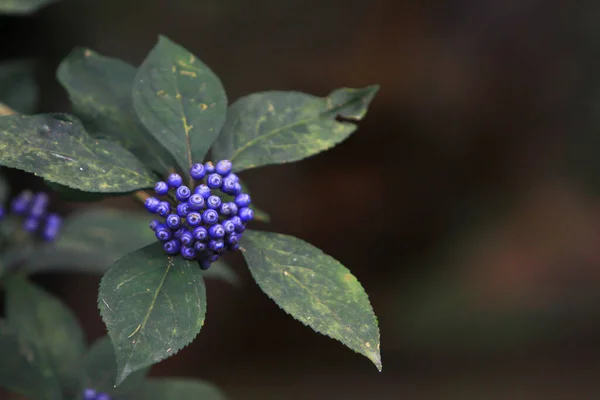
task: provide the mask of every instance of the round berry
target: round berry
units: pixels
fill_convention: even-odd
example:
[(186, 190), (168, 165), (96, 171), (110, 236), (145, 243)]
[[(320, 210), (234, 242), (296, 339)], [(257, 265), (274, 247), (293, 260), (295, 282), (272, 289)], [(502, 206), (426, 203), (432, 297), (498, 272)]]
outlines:
[(226, 239), (225, 237), (225, 243), (229, 246), (238, 243), (240, 238), (237, 234), (233, 233), (234, 234), (227, 235)]
[(216, 173), (217, 173), (223, 176), (226, 176), (231, 173), (232, 168), (232, 164), (231, 161), (227, 160), (222, 160), (218, 162), (217, 163), (215, 167)]
[(215, 209), (219, 209), (219, 208), (221, 205), (222, 201), (220, 197), (215, 195), (210, 195), (207, 200), (207, 204), (208, 208)]
[(50, 226), (52, 227), (59, 228), (62, 223), (62, 218), (57, 214), (52, 213), (54, 214), (49, 214), (46, 218), (46, 226)]
[(212, 263), (210, 260), (206, 259), (203, 259), (199, 261), (200, 267), (203, 270), (208, 270), (210, 267)]
[(200, 214), (196, 212), (190, 212), (186, 218), (187, 222), (191, 227), (195, 227), (199, 225), (202, 221), (202, 218)]
[(234, 202), (229, 202), (231, 211), (231, 215), (237, 215), (238, 213), (239, 208), (238, 207)]
[(253, 216), (253, 212), (250, 208), (246, 207), (244, 207), (240, 209), (238, 215), (242, 221), (243, 222), (247, 222), (253, 219), (254, 215)]
[(196, 255), (196, 251), (193, 247), (183, 246), (182, 245), (181, 252), (182, 257), (187, 259), (192, 260), (194, 259)]
[(201, 184), (197, 186), (194, 191), (195, 194), (199, 194), (205, 199), (207, 199), (211, 194), (211, 190), (208, 186), (204, 184)]
[(235, 225), (233, 221), (229, 220), (225, 220), (222, 224), (226, 234), (230, 234), (234, 232), (235, 232)]
[(85, 389), (83, 393), (83, 400), (96, 400), (97, 393), (95, 390), (91, 389), (87, 388), (89, 389)]
[(38, 193), (34, 196), (30, 212), (30, 216), (39, 218), (45, 213), (49, 198), (46, 193)]
[(218, 252), (224, 251), (225, 245), (223, 241), (223, 240), (218, 239), (220, 240), (210, 240), (208, 244), (208, 248), (213, 251)]
[(46, 225), (48, 226), (45, 226), (43, 231), (42, 234), (42, 238), (46, 241), (50, 242), (54, 240), (55, 240), (58, 235), (58, 231), (59, 231), (58, 227), (50, 226)]
[(205, 240), (208, 236), (208, 232), (206, 228), (202, 226), (198, 226), (200, 227), (196, 227), (193, 231), (193, 237), (201, 241)]
[(176, 189), (180, 187), (183, 183), (183, 179), (180, 175), (176, 173), (173, 173), (169, 175), (167, 180), (168, 186), (174, 189)]
[(194, 238), (191, 232), (186, 230), (181, 236), (180, 240), (183, 246), (189, 246), (194, 242)]
[(212, 225), (218, 222), (219, 216), (219, 215), (216, 210), (210, 209), (208, 209), (203, 212), (202, 216), (202, 220), (208, 225)]
[(161, 201), (153, 197), (149, 197), (145, 200), (144, 205), (147, 210), (152, 213), (156, 213), (157, 212), (157, 208)]
[(227, 178), (235, 180), (235, 182), (239, 182), (239, 177), (234, 173), (230, 173), (227, 177)]
[(206, 174), (206, 172), (203, 164), (199, 163), (193, 164), (190, 170), (190, 175), (193, 179), (198, 181), (203, 179)]
[(171, 229), (176, 229), (180, 227), (182, 221), (180, 216), (176, 214), (170, 214), (166, 217), (165, 221), (167, 226)]
[(29, 232), (35, 232), (39, 227), (39, 220), (37, 217), (31, 216), (33, 217), (29, 217), (24, 221), (23, 226), (24, 230), (28, 231)]
[(211, 263), (217, 261), (219, 259), (220, 255), (218, 254), (213, 254), (209, 256), (208, 259)]
[(169, 203), (165, 201), (161, 201), (163, 202), (160, 202), (158, 206), (157, 205), (156, 213), (164, 217), (170, 212), (170, 208), (171, 208)]
[(215, 172), (215, 167), (213, 163), (209, 161), (204, 164), (204, 166), (206, 174), (210, 174)]
[(94, 400), (112, 400), (109, 394), (107, 393), (99, 393), (96, 397), (96, 399)]
[(159, 241), (165, 242), (171, 239), (172, 235), (172, 232), (167, 228), (163, 225), (156, 228), (155, 235)]
[(174, 255), (178, 254), (181, 246), (180, 242), (177, 240), (170, 240), (166, 242), (165, 242), (163, 246), (164, 251), (168, 254), (170, 255)]
[(165, 182), (164, 181), (160, 181), (156, 183), (154, 189), (156, 194), (160, 196), (163, 196), (167, 194), (169, 189), (169, 185)]
[(183, 185), (182, 185), (177, 188), (176, 193), (176, 197), (178, 201), (183, 202), (188, 200), (188, 199), (191, 195), (191, 191), (187, 186)]
[(218, 189), (222, 186), (223, 180), (222, 176), (218, 174), (214, 173), (209, 175), (208, 176), (206, 182), (207, 182), (207, 186), (212, 189)]
[(245, 193), (241, 193), (236, 196), (234, 201), (237, 206), (241, 208), (243, 207), (247, 207), (250, 205), (251, 201), (250, 195)]
[(209, 236), (214, 239), (219, 239), (224, 237), (225, 235), (225, 231), (222, 225), (220, 224), (216, 224), (211, 226), (208, 230)]
[(219, 214), (224, 216), (235, 215), (231, 206), (231, 205), (235, 203), (226, 202), (224, 203), (223, 203), (219, 209)]
[(157, 220), (152, 220), (149, 225), (150, 229), (153, 231), (155, 231), (159, 225), (161, 223)]
[(181, 239), (183, 233), (187, 231), (187, 229), (183, 228), (178, 228), (173, 234), (173, 236), (177, 239)]
[(177, 214), (182, 218), (186, 218), (190, 211), (190, 207), (188, 203), (181, 203), (177, 205), (177, 210), (176, 208)]
[(206, 244), (202, 242), (198, 241), (194, 243), (194, 248), (198, 254), (206, 250)]
[(236, 251), (240, 249), (240, 247), (239, 243), (234, 243), (236, 244), (229, 245), (227, 246), (228, 250), (232, 251)]
[(244, 232), (245, 228), (245, 224), (244, 223), (239, 216), (235, 216), (229, 219), (233, 222), (235, 226), (235, 230), (237, 233), (241, 233)]
[(234, 196), (240, 193), (241, 188), (240, 184), (236, 182), (228, 177), (224, 179), (222, 184), (221, 191), (227, 194)]
[(18, 215), (24, 214), (28, 209), (30, 205), (33, 195), (31, 191), (26, 190), (22, 192), (16, 197), (12, 200), (11, 204), (11, 208), (12, 212)]
[(5, 210), (3, 206), (1, 204), (0, 207), (0, 219), (2, 219), (5, 215)]
[(188, 199), (189, 208), (195, 211), (199, 211), (205, 207), (205, 200), (203, 196), (199, 194), (194, 194)]

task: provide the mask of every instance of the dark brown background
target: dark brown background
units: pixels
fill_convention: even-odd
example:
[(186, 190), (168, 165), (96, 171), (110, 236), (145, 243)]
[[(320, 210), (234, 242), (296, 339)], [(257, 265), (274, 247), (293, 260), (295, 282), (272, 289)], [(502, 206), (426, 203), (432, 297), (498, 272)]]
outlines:
[[(600, 399), (600, 206), (597, 195), (600, 184), (600, 137), (598, 133), (600, 8), (592, 2), (459, 0), (450, 1), (354, 0), (261, 0), (85, 1), (67, 0), (27, 18), (0, 18), (1, 58), (32, 57), (39, 59), (37, 74), (42, 92), (40, 111), (68, 111), (67, 97), (53, 77), (58, 63), (77, 44), (139, 64), (161, 33), (182, 44), (218, 72), (232, 100), (250, 92), (271, 89), (293, 89), (323, 95), (340, 86), (359, 87), (378, 82), (382, 88), (358, 132), (337, 148), (302, 162), (250, 171), (246, 174), (256, 201), (274, 217), (269, 229), (298, 236), (320, 247), (346, 265), (362, 282), (380, 319), (384, 373), (378, 373), (368, 361), (284, 315), (253, 283), (241, 259), (232, 259), (245, 284), (240, 288), (210, 281), (208, 317), (200, 336), (190, 347), (154, 368), (154, 375), (193, 376), (216, 382), (234, 399)], [(96, 308), (97, 277), (49, 274), (36, 280), (63, 297), (75, 310), (91, 340), (105, 333)], [(129, 199), (108, 204), (125, 207), (135, 206)], [(65, 211), (81, 205), (63, 204)]]

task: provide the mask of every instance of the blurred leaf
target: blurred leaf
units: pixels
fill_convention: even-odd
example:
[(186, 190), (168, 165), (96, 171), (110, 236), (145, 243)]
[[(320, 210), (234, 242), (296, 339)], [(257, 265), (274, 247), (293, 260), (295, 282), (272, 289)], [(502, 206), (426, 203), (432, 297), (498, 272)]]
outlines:
[(97, 273), (104, 273), (112, 263), (127, 254), (157, 241), (153, 231), (149, 228), (150, 214), (103, 208), (92, 209), (88, 208), (74, 213), (68, 216), (57, 240), (53, 243), (45, 244), (36, 250), (36, 257), (32, 258), (24, 268), (31, 273), (46, 270), (62, 270)]
[(160, 36), (158, 42), (138, 70), (133, 87), (133, 103), (139, 118), (156, 139), (165, 146), (174, 157), (184, 171), (188, 171), (191, 164), (202, 161), (218, 134), (225, 120), (227, 101), (225, 91), (219, 79), (210, 69), (187, 50), (163, 36)]
[(75, 48), (61, 63), (57, 72), (58, 80), (68, 92), (75, 114), (80, 118), (86, 129), (92, 137), (103, 138), (118, 142), (122, 146), (130, 151), (146, 164), (162, 175), (167, 174), (174, 165), (174, 161), (166, 150), (142, 125), (138, 119), (132, 104), (132, 86), (137, 70), (132, 66), (118, 59), (105, 57), (89, 49), (81, 48)]
[[(30, 60), (19, 60), (17, 61), (7, 61), (0, 64), (0, 102), (6, 104), (18, 113), (32, 114), (36, 111), (38, 100), (38, 92), (34, 78), (34, 62)], [(0, 0), (0, 8), (1, 6), (3, 0)]]
[(337, 121), (340, 116), (346, 120), (359, 121), (365, 116), (369, 104), (379, 89), (377, 85), (359, 89), (342, 88), (334, 91), (324, 98), (298, 92), (290, 92), (273, 91), (252, 94), (239, 99), (230, 106), (227, 112), (227, 119), (219, 136), (212, 150), (216, 159), (227, 159), (232, 160), (235, 172), (266, 165), (297, 161), (331, 148), (348, 137), (357, 127), (354, 123)]
[(18, 333), (22, 337), (38, 348), (39, 356), (39, 365), (45, 376), (55, 376), (64, 387), (69, 388), (76, 382), (79, 371), (79, 362), (85, 351), (84, 335), (73, 313), (60, 300), (30, 283), (22, 277), (12, 277), (6, 284), (6, 314), (8, 322)]
[(10, 328), (5, 320), (0, 319), (0, 353), (1, 357), (0, 368), (0, 387), (3, 387), (12, 392), (20, 394), (34, 400), (61, 400), (62, 396), (59, 384), (54, 375), (40, 369), (42, 361), (39, 349), (34, 345), (16, 334), (14, 330)]
[(90, 348), (84, 360), (83, 370), (81, 372), (80, 392), (87, 388), (92, 388), (95, 390), (105, 392), (111, 394), (121, 394), (136, 389), (144, 380), (150, 368), (145, 368), (133, 373), (117, 388), (113, 387), (117, 378), (117, 366), (115, 354), (113, 346), (109, 338), (105, 336), (96, 341)]
[(0, 14), (16, 14), (25, 15), (30, 14), (42, 7), (49, 4), (59, 1), (60, 0), (0, 0)]
[(154, 186), (155, 179), (133, 155), (115, 143), (99, 139), (93, 139), (86, 133), (80, 122), (72, 117), (62, 114), (41, 114), (33, 116), (14, 115), (0, 118), (0, 163), (5, 166), (16, 168), (38, 175), (50, 181), (78, 189), (94, 192), (129, 192)]
[(187, 399), (210, 400), (225, 400), (226, 396), (214, 385), (205, 381), (183, 378), (163, 378), (161, 379), (150, 379), (145, 382), (134, 392), (132, 392), (125, 396), (125, 400), (174, 400)]
[(243, 254), (247, 262), (253, 277), (263, 291), (287, 313), (318, 332), (338, 340), (351, 349), (368, 357), (380, 371), (382, 369), (378, 323), (366, 293), (356, 278), (340, 263), (317, 248), (295, 237), (270, 232), (246, 231), (242, 239)]
[(197, 263), (187, 261), (179, 257), (169, 257), (165, 254), (161, 243), (158, 242), (127, 255), (117, 261), (101, 280), (98, 303), (101, 315), (108, 329), (108, 333), (116, 350), (118, 370), (117, 385), (133, 372), (158, 362), (176, 353), (191, 342), (199, 332), (204, 322), (206, 310), (206, 296), (202, 273)]

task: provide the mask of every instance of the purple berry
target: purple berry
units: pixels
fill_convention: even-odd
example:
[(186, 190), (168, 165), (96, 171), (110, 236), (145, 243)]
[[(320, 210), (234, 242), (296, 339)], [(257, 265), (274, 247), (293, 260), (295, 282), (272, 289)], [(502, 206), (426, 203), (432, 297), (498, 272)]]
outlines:
[(201, 215), (197, 212), (190, 212), (186, 218), (187, 222), (191, 227), (195, 227), (199, 225), (202, 221), (202, 219)]
[(145, 201), (144, 205), (147, 210), (152, 213), (156, 213), (158, 207), (161, 201), (153, 197), (148, 197)]
[(251, 204), (251, 199), (249, 195), (245, 193), (241, 193), (236, 196), (234, 201), (237, 206), (241, 208), (243, 207), (247, 207)]
[(206, 244), (202, 242), (198, 241), (194, 243), (194, 248), (198, 254), (206, 250)]
[(194, 238), (191, 232), (186, 230), (181, 236), (180, 240), (183, 246), (189, 246), (194, 242)]
[(239, 182), (239, 177), (234, 173), (230, 173), (227, 177), (228, 179), (232, 179), (236, 181), (234, 182)]
[(210, 267), (212, 263), (210, 260), (206, 259), (203, 259), (199, 261), (200, 267), (203, 270), (208, 270)]
[(219, 216), (219, 215), (216, 210), (208, 209), (203, 212), (202, 216), (202, 220), (208, 225), (212, 225), (218, 222)]
[(190, 211), (189, 203), (181, 203), (177, 205), (177, 210), (176, 208), (177, 214), (182, 218), (186, 218)]
[(233, 222), (235, 226), (235, 230), (237, 233), (241, 233), (244, 232), (245, 228), (245, 225), (239, 216), (235, 216), (229, 219)]
[(30, 216), (38, 218), (43, 216), (46, 210), (48, 204), (49, 198), (46, 193), (41, 192), (36, 194), (33, 198), (33, 200), (30, 212)]
[(202, 226), (198, 226), (200, 227), (196, 227), (193, 231), (193, 237), (201, 241), (205, 240), (208, 236), (208, 232), (206, 228)]
[(183, 179), (180, 175), (176, 173), (173, 173), (168, 176), (167, 182), (169, 187), (175, 189), (179, 188), (183, 183)]
[(224, 203), (223, 203), (219, 209), (219, 214), (224, 216), (235, 215), (231, 206), (231, 205), (235, 203), (226, 202)]
[(3, 206), (1, 204), (0, 207), (0, 219), (2, 219), (5, 215), (5, 210)]
[(95, 390), (91, 389), (87, 388), (89, 389), (85, 389), (83, 393), (83, 400), (96, 400), (97, 393)]
[(225, 220), (222, 224), (226, 234), (230, 234), (234, 232), (235, 232), (235, 225), (233, 221), (231, 220)]
[(170, 255), (174, 255), (178, 254), (181, 246), (180, 242), (177, 240), (170, 240), (166, 242), (165, 242), (163, 246), (164, 251), (168, 254)]
[(213, 251), (216, 252), (220, 252), (224, 250), (225, 246), (223, 240), (218, 239), (220, 240), (210, 240), (208, 244), (208, 248)]
[(188, 199), (191, 195), (191, 191), (187, 186), (183, 185), (182, 185), (176, 189), (176, 199), (181, 202), (184, 202), (188, 200)]
[(156, 194), (160, 196), (163, 196), (167, 194), (169, 189), (169, 185), (165, 182), (164, 181), (160, 181), (156, 183), (154, 189)]
[(161, 216), (166, 217), (167, 214), (169, 214), (171, 208), (169, 203), (165, 201), (161, 201), (163, 202), (160, 202), (158, 206), (157, 205), (156, 213), (160, 215)]
[(198, 181), (203, 179), (206, 174), (206, 172), (203, 164), (199, 163), (193, 164), (190, 170), (190, 175), (193, 179)]
[(222, 186), (223, 180), (222, 176), (216, 173), (214, 173), (207, 176), (206, 182), (207, 186), (212, 189), (218, 189)]
[(205, 207), (205, 200), (203, 196), (199, 194), (194, 194), (188, 199), (189, 208), (195, 211), (199, 211)]
[(233, 233), (234, 234), (227, 235), (226, 239), (225, 237), (225, 242), (228, 246), (233, 245), (239, 243), (239, 237), (237, 234)]
[(31, 216), (33, 217), (29, 217), (24, 221), (23, 225), (23, 229), (27, 231), (28, 232), (35, 232), (39, 227), (39, 218), (35, 217)]
[(194, 191), (195, 194), (199, 194), (205, 199), (207, 199), (211, 194), (211, 190), (208, 186), (204, 184), (201, 184), (197, 186)]
[(207, 203), (207, 207), (213, 209), (219, 209), (222, 203), (222, 201), (220, 197), (215, 195), (210, 195), (212, 196), (209, 196), (206, 203)]
[(215, 169), (216, 173), (217, 173), (224, 177), (231, 173), (232, 168), (232, 164), (231, 161), (227, 160), (222, 160), (216, 163)]
[(178, 228), (173, 234), (173, 236), (177, 239), (181, 239), (183, 233), (187, 231), (187, 229), (183, 228)]
[(155, 231), (159, 225), (161, 223), (157, 220), (152, 220), (149, 225), (150, 229), (153, 231)]
[(241, 189), (241, 187), (239, 183), (235, 182), (235, 180), (231, 179), (228, 177), (223, 180), (223, 181), (221, 189), (222, 192), (230, 195), (234, 196), (240, 193)]
[(215, 172), (216, 171), (215, 167), (213, 163), (209, 161), (204, 164), (204, 166), (206, 174), (210, 174)]
[(99, 393), (96, 397), (96, 399), (94, 400), (112, 400), (109, 394), (107, 393)]
[(167, 226), (171, 229), (176, 229), (180, 227), (182, 221), (180, 216), (176, 214), (170, 214), (166, 217), (165, 221)]
[(167, 228), (163, 225), (156, 228), (155, 234), (156, 238), (160, 241), (165, 242), (171, 239), (172, 235), (172, 232)]
[(16, 197), (12, 200), (11, 205), (11, 210), (14, 214), (21, 215), (25, 213), (28, 209), (32, 200), (33, 196), (31, 191), (26, 190), (22, 192)]
[(207, 258), (211, 263), (217, 261), (219, 259), (220, 255), (218, 254), (213, 254), (211, 255)]
[(192, 260), (194, 259), (196, 255), (196, 251), (193, 247), (183, 246), (182, 245), (181, 252), (182, 257), (187, 259)]
[(208, 230), (209, 236), (214, 239), (219, 239), (224, 237), (225, 235), (225, 231), (222, 225), (220, 224), (216, 224), (211, 226)]
[(253, 216), (253, 212), (250, 208), (246, 207), (244, 207), (240, 209), (238, 215), (242, 221), (243, 222), (247, 222), (253, 219), (254, 215)]

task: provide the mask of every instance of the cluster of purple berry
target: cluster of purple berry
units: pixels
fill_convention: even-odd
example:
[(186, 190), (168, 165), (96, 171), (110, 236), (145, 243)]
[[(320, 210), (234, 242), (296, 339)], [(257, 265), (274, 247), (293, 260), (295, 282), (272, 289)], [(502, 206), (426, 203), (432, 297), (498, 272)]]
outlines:
[[(33, 233), (39, 233), (42, 238), (47, 241), (51, 241), (55, 240), (59, 233), (62, 222), (61, 217), (53, 213), (48, 213), (47, 208), (49, 202), (49, 198), (47, 194), (42, 192), (34, 193), (26, 189), (13, 199), (10, 205), (10, 212), (16, 215), (25, 217), (23, 224), (23, 229), (28, 232)], [(0, 218), (4, 217), (5, 213), (5, 209), (0, 205)]]
[(83, 396), (83, 400), (112, 400), (111, 396), (109, 394), (101, 392), (97, 392), (96, 390), (87, 388), (89, 389), (84, 389)]
[[(159, 240), (164, 243), (163, 248), (168, 255), (180, 254), (187, 259), (197, 259), (202, 269), (208, 269), (212, 262), (216, 261), (225, 250), (235, 251), (239, 249), (239, 242), (248, 222), (253, 218), (253, 212), (249, 207), (251, 200), (249, 194), (243, 193), (238, 177), (232, 171), (232, 163), (228, 160), (221, 160), (214, 165), (210, 162), (194, 164), (190, 170), (190, 176), (200, 184), (193, 188), (183, 185), (183, 178), (176, 173), (170, 174), (166, 182), (161, 181), (155, 184), (155, 193), (160, 196), (167, 196), (171, 188), (175, 193), (174, 206), (168, 201), (162, 201), (154, 197), (149, 197), (145, 202), (146, 209), (165, 218), (164, 223), (154, 220), (149, 224)], [(224, 201), (222, 197), (212, 192), (218, 190), (231, 197), (231, 201)], [(205, 177), (207, 183), (201, 183)]]

